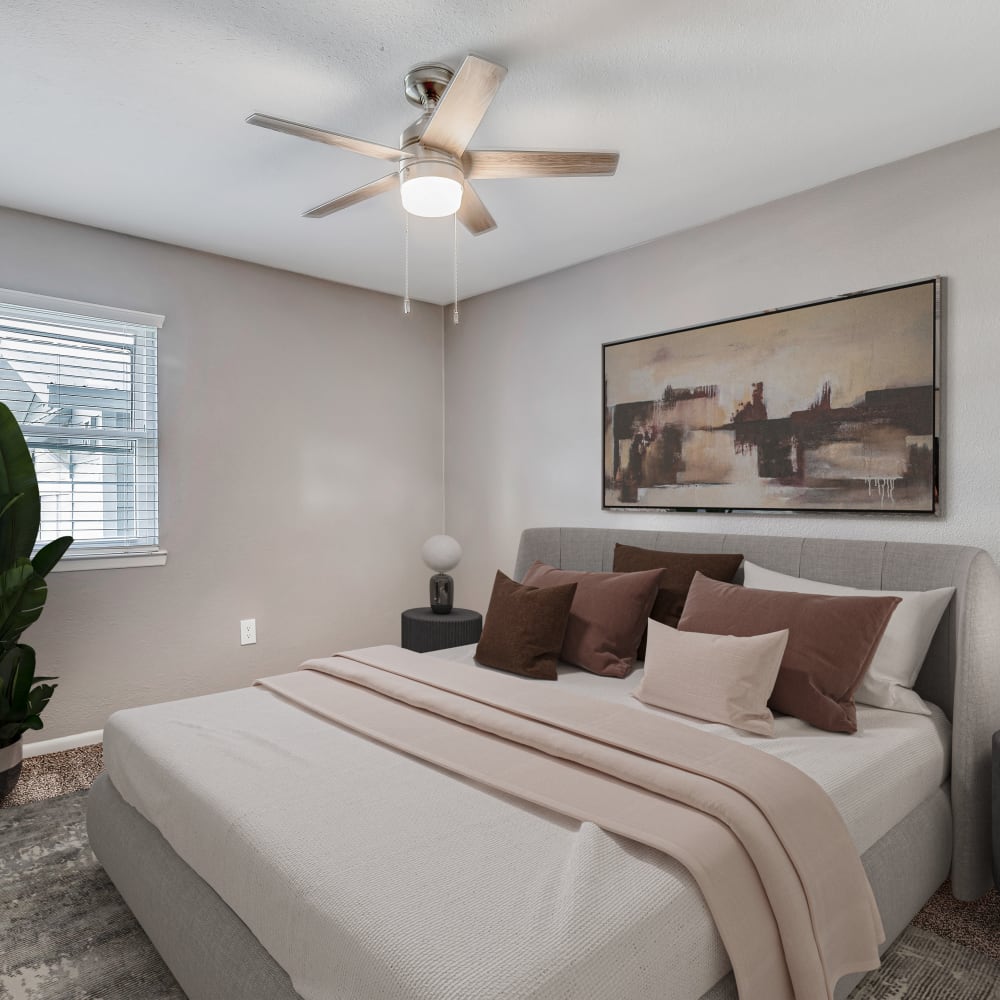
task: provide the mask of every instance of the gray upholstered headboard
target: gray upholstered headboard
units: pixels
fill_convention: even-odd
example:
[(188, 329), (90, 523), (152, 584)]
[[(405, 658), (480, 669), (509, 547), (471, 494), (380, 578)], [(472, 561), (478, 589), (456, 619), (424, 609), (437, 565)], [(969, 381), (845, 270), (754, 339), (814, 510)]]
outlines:
[(616, 542), (669, 551), (742, 553), (750, 561), (782, 573), (867, 589), (926, 590), (953, 585), (957, 592), (936, 632), (916, 686), (919, 693), (945, 710), (953, 724), (951, 792), (954, 832), (952, 868), (953, 891), (958, 898), (976, 899), (991, 885), (991, 738), (1000, 727), (1000, 573), (990, 556), (981, 549), (951, 545), (728, 534), (557, 527), (528, 529), (522, 533), (514, 575), (519, 581), (535, 559), (563, 569), (611, 571)]

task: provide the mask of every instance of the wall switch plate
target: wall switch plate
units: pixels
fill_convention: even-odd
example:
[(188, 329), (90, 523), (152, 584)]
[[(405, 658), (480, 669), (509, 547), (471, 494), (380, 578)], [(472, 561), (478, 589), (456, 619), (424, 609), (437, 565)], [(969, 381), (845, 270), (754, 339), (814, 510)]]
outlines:
[(255, 644), (257, 640), (256, 637), (256, 619), (246, 619), (240, 621), (240, 644), (243, 645)]

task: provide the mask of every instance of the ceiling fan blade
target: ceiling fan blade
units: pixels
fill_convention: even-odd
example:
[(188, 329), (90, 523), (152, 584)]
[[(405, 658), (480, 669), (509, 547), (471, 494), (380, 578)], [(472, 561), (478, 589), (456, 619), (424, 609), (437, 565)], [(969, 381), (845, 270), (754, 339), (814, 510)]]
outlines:
[(445, 90), (420, 138), (421, 144), (445, 151), (457, 157), (462, 155), (484, 116), (507, 72), (505, 67), (469, 54)]
[(395, 162), (408, 158), (410, 154), (394, 148), (290, 121), (259, 113), (253, 113), (246, 119), (247, 123), (279, 132), (347, 149), (367, 156)]
[(321, 218), (388, 191), (398, 186), (398, 173), (394, 172), (303, 213), (304, 218)]
[(466, 181), (460, 207), (457, 214), (458, 219), (469, 232), (477, 236), (495, 229), (497, 224), (481, 200), (478, 194), (470, 184)]
[(463, 165), (467, 177), (475, 179), (586, 176), (609, 176), (615, 174), (620, 154), (609, 152), (490, 151), (478, 150), (466, 152), (462, 157)]

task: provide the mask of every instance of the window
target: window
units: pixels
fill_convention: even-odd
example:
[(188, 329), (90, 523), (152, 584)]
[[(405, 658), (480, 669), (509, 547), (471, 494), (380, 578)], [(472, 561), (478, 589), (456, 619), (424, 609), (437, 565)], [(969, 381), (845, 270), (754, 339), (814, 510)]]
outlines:
[(163, 318), (0, 290), (0, 398), (18, 418), (34, 460), (41, 494), (40, 544), (67, 533), (75, 538), (67, 559), (147, 555), (158, 553), (156, 335)]

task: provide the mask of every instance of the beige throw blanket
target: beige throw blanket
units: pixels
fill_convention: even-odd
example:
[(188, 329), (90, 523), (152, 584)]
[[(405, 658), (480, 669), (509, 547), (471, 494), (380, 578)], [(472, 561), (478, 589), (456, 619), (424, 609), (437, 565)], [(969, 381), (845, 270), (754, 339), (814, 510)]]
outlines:
[(697, 881), (728, 951), (742, 1000), (818, 1000), (832, 997), (837, 980), (844, 974), (876, 968), (883, 934), (877, 908), (860, 861), (841, 818), (825, 792), (802, 772), (774, 757), (660, 716), (581, 697), (496, 672), (476, 669), (386, 646), (310, 661), (298, 672), (262, 680), (257, 683), (302, 707), (378, 741), (496, 789), (661, 850), (683, 864)]

